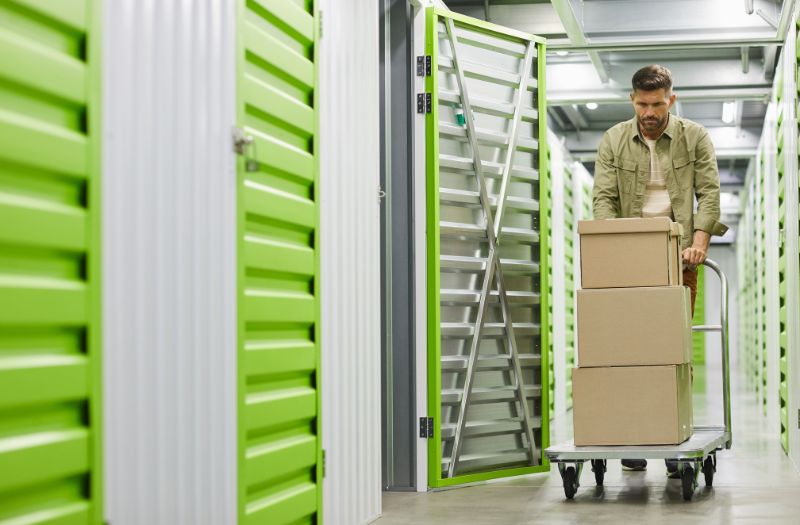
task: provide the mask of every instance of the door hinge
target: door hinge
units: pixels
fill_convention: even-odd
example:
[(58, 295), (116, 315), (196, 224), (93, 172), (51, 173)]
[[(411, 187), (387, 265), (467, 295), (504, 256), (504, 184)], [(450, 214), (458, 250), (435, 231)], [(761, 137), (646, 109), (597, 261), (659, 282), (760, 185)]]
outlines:
[(417, 56), (417, 65), (416, 72), (417, 76), (422, 77), (431, 76), (431, 55), (426, 55), (424, 56)]
[(323, 11), (319, 9), (317, 17), (318, 21), (318, 37), (321, 41), (323, 34)]
[(432, 109), (432, 98), (430, 93), (418, 93), (417, 96), (417, 113), (424, 114), (431, 113)]
[(378, 202), (382, 202), (383, 200), (386, 196), (386, 191), (380, 186), (379, 185), (377, 189), (378, 191)]
[(430, 439), (434, 437), (433, 417), (420, 417), (419, 420), (420, 427), (419, 428), (419, 437), (425, 439)]
[(325, 478), (326, 476), (326, 450), (322, 449), (321, 453), (322, 459), (322, 477)]

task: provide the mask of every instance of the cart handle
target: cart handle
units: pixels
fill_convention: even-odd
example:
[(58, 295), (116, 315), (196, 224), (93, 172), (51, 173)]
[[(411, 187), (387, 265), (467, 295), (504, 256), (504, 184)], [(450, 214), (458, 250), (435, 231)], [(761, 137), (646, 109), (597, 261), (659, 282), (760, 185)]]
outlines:
[(720, 325), (703, 325), (693, 326), (693, 331), (698, 332), (720, 332), (721, 338), (723, 389), (724, 421), (726, 436), (726, 449), (730, 449), (732, 444), (731, 414), (730, 399), (730, 381), (728, 327), (728, 281), (726, 276), (717, 262), (707, 258), (703, 264), (712, 269), (718, 276), (720, 280)]

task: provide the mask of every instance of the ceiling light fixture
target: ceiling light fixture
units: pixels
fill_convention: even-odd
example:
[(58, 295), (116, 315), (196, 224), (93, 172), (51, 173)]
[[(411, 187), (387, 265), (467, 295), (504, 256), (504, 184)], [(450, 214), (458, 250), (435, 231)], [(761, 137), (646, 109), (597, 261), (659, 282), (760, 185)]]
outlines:
[(556, 52), (557, 55), (563, 57), (563, 56), (567, 56), (569, 53), (568, 51), (560, 50)]
[(590, 110), (595, 110), (598, 108), (598, 104), (594, 102), (588, 102), (590, 103), (586, 103), (586, 108)]
[(736, 102), (724, 102), (722, 110), (722, 119), (723, 123), (728, 124), (733, 123), (736, 118)]

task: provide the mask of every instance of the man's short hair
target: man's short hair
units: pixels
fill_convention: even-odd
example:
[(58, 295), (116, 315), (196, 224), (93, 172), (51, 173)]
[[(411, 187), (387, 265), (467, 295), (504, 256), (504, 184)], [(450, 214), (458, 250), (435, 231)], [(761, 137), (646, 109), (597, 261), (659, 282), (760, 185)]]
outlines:
[(632, 86), (634, 91), (638, 90), (645, 91), (654, 91), (659, 89), (663, 89), (668, 93), (672, 87), (672, 76), (670, 70), (660, 65), (654, 64), (640, 69), (632, 76)]

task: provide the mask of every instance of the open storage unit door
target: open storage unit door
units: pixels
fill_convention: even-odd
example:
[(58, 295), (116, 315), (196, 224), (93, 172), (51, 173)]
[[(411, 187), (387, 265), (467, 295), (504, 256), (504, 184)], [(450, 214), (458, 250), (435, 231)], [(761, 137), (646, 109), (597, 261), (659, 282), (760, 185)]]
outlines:
[(261, 0), (239, 1), (237, 8), (237, 149), (240, 156), (237, 166), (238, 196), (238, 243), (239, 493), (239, 524), (311, 523), (320, 521), (322, 468), (320, 439), (319, 328), (318, 171), (317, 36), (316, 3), (309, 1)]
[(418, 58), (417, 68), (426, 77), (426, 93), (417, 94), (417, 112), (426, 113), (428, 309), (429, 438), (429, 486), (438, 487), (549, 470), (542, 451), (548, 444), (547, 293), (547, 197), (542, 189), (547, 183), (543, 39), (435, 8), (427, 9), (427, 57)]
[(102, 522), (100, 409), (99, 166), (99, 1), (48, 2), (17, 0), (0, 3), (0, 523), (98, 523)]

